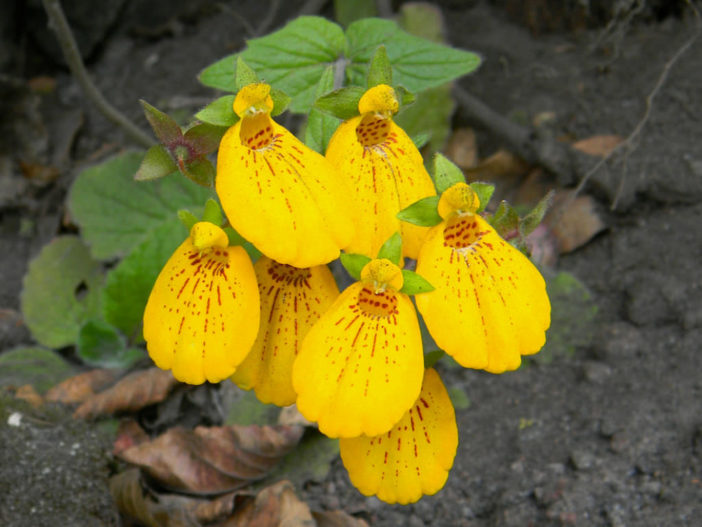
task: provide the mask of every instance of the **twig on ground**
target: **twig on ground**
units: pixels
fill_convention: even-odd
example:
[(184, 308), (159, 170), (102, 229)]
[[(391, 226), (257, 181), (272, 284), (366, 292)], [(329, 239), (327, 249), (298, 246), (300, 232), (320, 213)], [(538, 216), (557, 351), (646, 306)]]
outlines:
[(49, 19), (50, 27), (55, 31), (64, 56), (72, 73), (80, 85), (83, 91), (88, 98), (106, 118), (123, 129), (129, 138), (138, 144), (147, 148), (155, 144), (155, 140), (143, 131), (123, 114), (108, 102), (90, 78), (81, 57), (77, 44), (61, 7), (59, 0), (42, 0), (43, 5)]
[[(670, 58), (665, 64), (653, 88), (646, 97), (644, 114), (640, 120), (628, 136), (620, 143), (604, 156), (591, 168), (583, 175), (573, 193), (573, 199), (582, 190), (592, 176), (606, 163), (616, 155), (624, 151), (624, 163), (637, 146), (636, 141), (650, 118), (654, 100), (667, 80), (670, 70), (673, 66), (695, 42), (702, 32), (702, 24), (699, 13), (693, 5), (688, 2), (698, 20), (697, 28), (693, 34)], [(624, 179), (625, 175), (624, 172), (610, 209), (615, 209), (624, 187)]]

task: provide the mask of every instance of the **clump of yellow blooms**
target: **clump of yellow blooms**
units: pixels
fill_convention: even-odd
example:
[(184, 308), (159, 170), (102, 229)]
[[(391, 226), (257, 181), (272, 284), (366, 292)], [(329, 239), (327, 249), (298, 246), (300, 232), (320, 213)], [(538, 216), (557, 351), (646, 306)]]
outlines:
[[(167, 262), (155, 283), (144, 314), (144, 334), (150, 355), (159, 368), (170, 369), (178, 380), (188, 383), (217, 382), (228, 378), (244, 389), (253, 389), (261, 401), (282, 406), (296, 403), (299, 411), (329, 437), (340, 438), (341, 457), (353, 484), (365, 495), (374, 495), (389, 503), (410, 503), (440, 490), (446, 482), (457, 449), (458, 433), (453, 406), (436, 370), (425, 365), (417, 308), (438, 346), (464, 366), (498, 373), (518, 368), (522, 355), (535, 353), (543, 346), (550, 321), (550, 307), (543, 279), (527, 257), (504, 240), (478, 212), (481, 200), (468, 184), (457, 182), (437, 198), (441, 222), (431, 228), (398, 221), (398, 212), (437, 193), (417, 148), (392, 118), (400, 106), (394, 89), (385, 83), (369, 88), (358, 102), (358, 115), (341, 124), (331, 139), (325, 157), (311, 150), (271, 118), (272, 102), (269, 84), (255, 82), (241, 88), (232, 106), (240, 119), (223, 137), (218, 154), (216, 190), (229, 225), (263, 254), (254, 265), (241, 245), (231, 245), (227, 229), (204, 220), (193, 225), (189, 236)], [(357, 281), (340, 292), (327, 264), (343, 252), (363, 263), (356, 270)], [(416, 273), (400, 268), (404, 257), (417, 259)], [(398, 232), (403, 243), (395, 253), (387, 247)], [(416, 308), (409, 295), (416, 294)]]

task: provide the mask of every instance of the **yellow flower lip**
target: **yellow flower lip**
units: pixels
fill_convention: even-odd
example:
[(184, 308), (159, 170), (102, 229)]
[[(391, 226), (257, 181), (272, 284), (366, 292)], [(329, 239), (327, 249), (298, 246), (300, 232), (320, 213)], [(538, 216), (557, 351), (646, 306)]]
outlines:
[(480, 202), (479, 198), (473, 189), (465, 183), (459, 182), (445, 190), (441, 196), (438, 206), (438, 212), (441, 217), (446, 220), (455, 213), (462, 214), (474, 214), (480, 206)]
[(366, 91), (359, 101), (358, 108), (360, 114), (374, 113), (378, 114), (384, 118), (389, 118), (399, 110), (399, 103), (393, 88), (384, 84), (380, 84)]
[(241, 118), (255, 115), (261, 113), (270, 113), (274, 106), (273, 101), (270, 95), (271, 87), (265, 83), (255, 83), (242, 87), (237, 94), (233, 106), (234, 112)]
[(225, 231), (219, 227), (209, 222), (198, 222), (191, 228), (190, 237), (194, 247), (199, 251), (202, 252), (213, 247), (217, 247), (224, 248), (228, 246), (228, 237)]
[(361, 272), (361, 281), (372, 285), (376, 294), (384, 292), (388, 286), (398, 292), (402, 288), (404, 281), (401, 269), (389, 260), (384, 259), (374, 259), (364, 266)]

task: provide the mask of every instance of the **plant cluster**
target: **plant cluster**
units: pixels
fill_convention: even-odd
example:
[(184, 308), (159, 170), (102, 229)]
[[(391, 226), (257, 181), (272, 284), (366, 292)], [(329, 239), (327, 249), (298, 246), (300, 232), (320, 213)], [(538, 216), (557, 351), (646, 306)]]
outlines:
[[(341, 456), (354, 485), (365, 495), (375, 495), (388, 503), (411, 503), (444, 487), (459, 442), (455, 416), (449, 395), (433, 365), (443, 351), (465, 367), (500, 373), (518, 368), (523, 356), (540, 351), (550, 322), (550, 306), (542, 276), (525, 255), (503, 237), (520, 244), (543, 217), (546, 201), (522, 219), (504, 202), (491, 215), (485, 212), (494, 188), (486, 183), (466, 183), (461, 170), (437, 153), (430, 177), (418, 146), (431, 139), (417, 130), (404, 130), (395, 117), (420, 94), (477, 68), (479, 57), (407, 34), (391, 21), (364, 18), (346, 29), (318, 17), (301, 17), (275, 33), (249, 42), (246, 50), (215, 63), (201, 74), (203, 83), (234, 92), (216, 100), (194, 116), (200, 121), (184, 131), (169, 116), (144, 102), (144, 111), (161, 143), (148, 150), (135, 173), (138, 180), (164, 179), (143, 192), (155, 205), (144, 210), (160, 219), (137, 244), (130, 236), (128, 218), (120, 228), (112, 225), (114, 240), (90, 233), (96, 206), (80, 196), (100, 186), (93, 175), (81, 175), (72, 191), (73, 212), (97, 258), (129, 253), (111, 272), (94, 316), (78, 317), (71, 339), (78, 333), (79, 352), (89, 355), (117, 340), (126, 364), (141, 333), (138, 315), (143, 308), (143, 335), (150, 358), (182, 382), (198, 384), (229, 379), (267, 403), (285, 406), (296, 403), (299, 411), (327, 436), (340, 439)], [(308, 115), (302, 141), (273, 119), (286, 109)], [(165, 209), (177, 209), (187, 234), (155, 212), (166, 203)], [(174, 183), (177, 171), (202, 187), (188, 186), (167, 195)], [(338, 259), (354, 282), (337, 280), (329, 266)], [(440, 352), (423, 344), (418, 311)], [(133, 205), (141, 210), (143, 198), (135, 195)], [(217, 151), (216, 168), (207, 157)]]

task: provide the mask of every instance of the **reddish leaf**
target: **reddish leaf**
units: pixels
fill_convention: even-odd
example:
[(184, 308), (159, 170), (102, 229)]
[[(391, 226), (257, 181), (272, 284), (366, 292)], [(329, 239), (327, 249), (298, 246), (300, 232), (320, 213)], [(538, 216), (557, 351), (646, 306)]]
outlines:
[(208, 154), (216, 150), (222, 137), (228, 128), (204, 123), (194, 126), (186, 131), (184, 135), (185, 140), (190, 146), (195, 156), (198, 157)]
[(356, 518), (340, 510), (333, 511), (313, 511), (312, 514), (316, 522), (316, 527), (368, 527), (368, 524), (364, 520)]
[(120, 421), (117, 432), (117, 436), (113, 443), (113, 454), (118, 455), (122, 452), (137, 445), (145, 443), (149, 440), (149, 436), (141, 427), (135, 419), (127, 418)]
[(157, 368), (152, 368), (145, 370), (140, 370), (127, 375), (113, 386), (89, 399), (76, 409), (73, 417), (89, 419), (102, 415), (107, 415), (122, 412), (136, 411), (146, 406), (162, 401), (178, 383), (169, 371), (164, 371)]
[(120, 372), (119, 370), (103, 369), (95, 369), (69, 378), (63, 381), (49, 390), (46, 395), (46, 400), (52, 402), (59, 402), (65, 404), (71, 404), (83, 402), (105, 387), (113, 382)]
[(296, 496), (292, 484), (288, 481), (282, 481), (261, 490), (254, 500), (244, 504), (244, 506), (236, 510), (235, 514), (228, 521), (218, 524), (217, 527), (265, 527), (278, 526), (315, 527), (316, 523), (310, 511), (309, 507)]
[(589, 155), (603, 157), (607, 155), (618, 145), (624, 140), (621, 136), (615, 135), (597, 135), (575, 142), (572, 146), (576, 149)]
[(178, 427), (173, 428), (152, 441), (134, 447), (122, 452), (120, 457), (126, 461), (140, 466), (167, 488), (199, 494), (217, 494), (231, 491), (263, 477), (298, 443), (304, 429), (299, 426), (234, 426), (225, 427), (197, 427), (193, 431)]
[(181, 142), (183, 135), (179, 126), (171, 117), (152, 106), (143, 100), (139, 100), (142, 106), (146, 117), (152, 127), (155, 134), (159, 141), (170, 149), (174, 143)]
[(36, 390), (32, 385), (29, 384), (18, 387), (14, 394), (14, 397), (25, 401), (35, 408), (43, 405), (44, 400), (40, 394)]
[(594, 200), (590, 196), (584, 195), (571, 199), (572, 192), (561, 191), (557, 194), (553, 208), (544, 221), (550, 228), (558, 243), (560, 253), (570, 252), (583, 245), (598, 233), (606, 228), (596, 209)]

